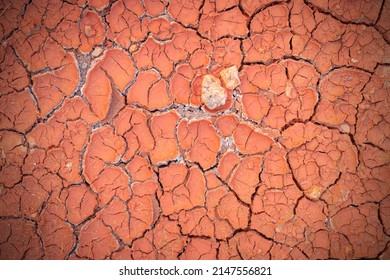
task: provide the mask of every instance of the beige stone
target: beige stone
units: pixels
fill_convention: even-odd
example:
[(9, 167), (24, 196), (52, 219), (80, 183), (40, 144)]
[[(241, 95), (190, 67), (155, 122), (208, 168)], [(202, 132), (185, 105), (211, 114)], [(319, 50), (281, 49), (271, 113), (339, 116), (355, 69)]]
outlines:
[(205, 75), (202, 82), (202, 100), (206, 106), (210, 109), (215, 109), (222, 106), (226, 103), (227, 95), (225, 90), (221, 85), (221, 83), (219, 79), (212, 75)]
[(101, 53), (102, 55), (103, 49), (101, 47), (97, 46), (92, 52), (91, 55), (94, 57), (96, 57), (100, 55)]
[(138, 50), (138, 48), (137, 44), (132, 44), (129, 48), (129, 52), (132, 53), (133, 53)]
[(238, 74), (238, 69), (236, 65), (234, 65), (232, 66), (221, 71), (220, 70), (220, 75), (222, 80), (224, 84), (227, 89), (234, 90), (237, 86), (241, 84)]

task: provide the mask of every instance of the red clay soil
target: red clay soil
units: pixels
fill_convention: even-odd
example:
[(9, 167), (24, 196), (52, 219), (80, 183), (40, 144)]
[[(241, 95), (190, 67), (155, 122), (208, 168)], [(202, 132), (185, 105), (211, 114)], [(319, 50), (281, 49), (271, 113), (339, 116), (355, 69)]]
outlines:
[[(99, 0), (0, 0), (0, 259), (370, 259), (390, 259), (390, 1), (374, 0), (299, 0), (283, 1), (261, 0), (121, 0), (117, 1)], [(227, 100), (224, 106), (210, 111), (202, 102), (202, 79), (207, 73), (220, 78), (220, 71), (232, 66), (237, 66), (241, 84), (233, 90), (226, 90)]]

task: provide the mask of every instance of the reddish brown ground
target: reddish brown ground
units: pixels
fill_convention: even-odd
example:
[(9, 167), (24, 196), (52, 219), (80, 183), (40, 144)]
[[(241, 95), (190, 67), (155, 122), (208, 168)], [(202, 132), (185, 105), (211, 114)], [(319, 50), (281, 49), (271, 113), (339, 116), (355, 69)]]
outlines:
[[(321, 259), (390, 258), (390, 1), (374, 0), (299, 0), (283, 1), (261, 0), (143, 0), (66, 0), (0, 0), (0, 259)], [(208, 110), (201, 102), (202, 77), (206, 74), (219, 75), (220, 70), (234, 65), (238, 66), (241, 85), (234, 90), (227, 90), (228, 99), (223, 108)]]

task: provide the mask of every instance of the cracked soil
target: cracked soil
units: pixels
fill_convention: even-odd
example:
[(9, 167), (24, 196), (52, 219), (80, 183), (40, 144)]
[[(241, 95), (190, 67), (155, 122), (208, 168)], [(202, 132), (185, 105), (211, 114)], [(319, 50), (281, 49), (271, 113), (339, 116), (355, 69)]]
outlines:
[[(0, 0), (0, 259), (390, 259), (390, 0), (297, 0), (283, 1), (261, 0), (88, 0)], [(220, 78), (220, 71), (236, 66), (240, 80), (226, 89), (224, 104), (214, 109), (207, 108), (202, 100), (202, 80), (207, 74)]]

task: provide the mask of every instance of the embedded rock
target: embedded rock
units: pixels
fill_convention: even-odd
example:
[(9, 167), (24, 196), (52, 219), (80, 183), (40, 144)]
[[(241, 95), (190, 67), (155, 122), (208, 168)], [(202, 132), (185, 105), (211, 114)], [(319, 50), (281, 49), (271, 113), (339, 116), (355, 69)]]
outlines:
[(206, 106), (210, 109), (215, 109), (222, 106), (226, 103), (227, 97), (226, 90), (222, 87), (219, 79), (212, 75), (205, 75), (202, 82), (202, 100)]
[(234, 65), (230, 67), (221, 71), (220, 74), (220, 75), (225, 87), (228, 89), (233, 90), (238, 86), (241, 84), (240, 80), (238, 76), (238, 69), (236, 65)]

